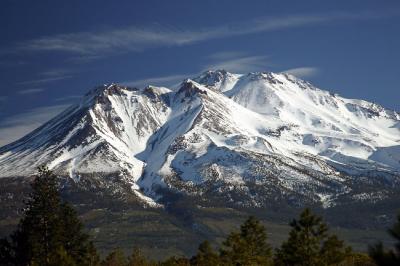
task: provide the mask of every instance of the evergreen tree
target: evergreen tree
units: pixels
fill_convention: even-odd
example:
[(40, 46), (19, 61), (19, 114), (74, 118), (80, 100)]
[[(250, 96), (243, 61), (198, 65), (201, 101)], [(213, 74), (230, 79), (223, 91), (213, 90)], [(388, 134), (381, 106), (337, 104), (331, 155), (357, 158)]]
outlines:
[(99, 266), (101, 261), (100, 262), (100, 257), (95, 247), (91, 241), (90, 240), (87, 251), (85, 255), (85, 263), (82, 265), (93, 266)]
[(289, 235), (289, 239), (282, 244), (281, 248), (277, 249), (275, 256), (275, 265), (282, 265), (317, 266), (326, 265), (336, 265), (345, 260), (351, 253), (351, 249), (345, 246), (343, 242), (338, 239), (335, 235), (329, 235), (327, 226), (320, 217), (313, 215), (309, 209), (305, 209), (301, 214), (299, 220), (294, 220), (289, 224), (292, 228)]
[(26, 204), (24, 215), (21, 219), (15, 232), (7, 239), (2, 240), (0, 249), (1, 253), (0, 263), (4, 261), (5, 265), (38, 265), (42, 266), (53, 265), (60, 265), (59, 259), (63, 258), (68, 261), (77, 265), (93, 265), (96, 252), (87, 235), (82, 232), (82, 225), (79, 220), (76, 213), (68, 204), (62, 203), (58, 188), (57, 178), (52, 172), (45, 167), (39, 167), (38, 175), (32, 184), (32, 191)]
[(172, 256), (165, 261), (160, 263), (161, 266), (188, 266), (190, 265), (190, 261), (186, 258)]
[(101, 262), (101, 266), (125, 266), (127, 263), (126, 257), (121, 249), (117, 248), (107, 255), (107, 257)]
[(137, 248), (135, 247), (132, 252), (128, 259), (128, 266), (151, 266), (156, 264), (152, 262), (146, 259), (146, 258), (142, 253), (139, 248)]
[(369, 253), (371, 257), (378, 265), (392, 266), (393, 265), (400, 265), (400, 213), (397, 218), (397, 221), (395, 225), (389, 231), (392, 237), (396, 239), (397, 243), (395, 245), (395, 249), (393, 250), (385, 251), (382, 243), (379, 243), (369, 248)]
[(270, 265), (272, 256), (271, 253), (271, 248), (267, 241), (267, 237), (265, 227), (255, 217), (250, 216), (240, 228), (240, 232), (233, 232), (229, 235), (224, 243), (220, 253), (221, 258), (223, 262), (229, 265)]
[[(33, 192), (31, 193), (30, 198), (26, 204), (26, 209), (23, 217), (20, 222), (17, 230), (19, 241), (16, 243), (19, 247), (21, 243), (20, 238), (26, 238), (27, 243), (27, 247), (22, 246), (22, 248), (27, 248), (30, 256), (30, 261), (38, 264), (39, 265), (50, 265), (52, 254), (55, 254), (62, 244), (60, 240), (62, 233), (61, 220), (59, 216), (60, 212), (61, 200), (58, 191), (56, 177), (46, 168), (39, 168), (39, 174), (32, 185)], [(20, 250), (17, 251), (20, 255)]]
[(77, 266), (80, 265), (76, 263), (72, 256), (67, 253), (65, 249), (61, 246), (60, 246), (55, 253), (52, 254), (51, 261), (53, 262), (52, 264), (60, 266)]
[(320, 255), (322, 259), (323, 262), (327, 265), (336, 265), (341, 262), (345, 261), (347, 257), (351, 255), (351, 249), (350, 247), (346, 247), (343, 240), (339, 240), (337, 236), (335, 235), (330, 235), (323, 243), (321, 248), (320, 251)]
[(191, 265), (200, 266), (216, 266), (221, 264), (218, 254), (213, 250), (209, 242), (207, 241), (203, 241), (199, 246), (197, 254), (191, 258), (190, 263)]
[(353, 253), (346, 257), (346, 258), (344, 262), (338, 265), (345, 266), (377, 266), (374, 262), (372, 258), (370, 258), (367, 254), (359, 253)]
[(75, 259), (76, 263), (79, 265), (90, 265), (90, 266), (99, 264), (99, 257), (96, 250), (91, 241), (89, 241), (89, 235), (82, 233), (83, 229), (83, 225), (80, 221), (76, 212), (71, 206), (63, 202), (60, 207), (60, 216), (62, 224), (63, 232), (61, 235), (61, 241), (68, 255)]

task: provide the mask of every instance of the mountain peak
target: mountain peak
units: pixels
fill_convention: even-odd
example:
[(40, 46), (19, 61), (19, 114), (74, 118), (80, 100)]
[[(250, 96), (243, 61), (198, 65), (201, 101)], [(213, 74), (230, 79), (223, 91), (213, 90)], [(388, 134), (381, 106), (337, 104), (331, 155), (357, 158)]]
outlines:
[(222, 69), (223, 70), (209, 70), (202, 73), (202, 74), (195, 78), (193, 80), (209, 88), (223, 92), (231, 89), (234, 83), (238, 81), (238, 78), (243, 75), (238, 74), (234, 74)]
[(89, 98), (102, 96), (111, 95), (122, 95), (124, 91), (136, 91), (140, 90), (134, 87), (129, 87), (121, 85), (114, 83), (110, 83), (112, 84), (105, 84), (94, 88), (84, 95), (84, 98)]
[(201, 88), (202, 86), (193, 80), (189, 79), (187, 79), (182, 82), (180, 87), (178, 91), (177, 90), (177, 95), (184, 96), (182, 97), (190, 98), (198, 94), (207, 94), (207, 92), (205, 88)]

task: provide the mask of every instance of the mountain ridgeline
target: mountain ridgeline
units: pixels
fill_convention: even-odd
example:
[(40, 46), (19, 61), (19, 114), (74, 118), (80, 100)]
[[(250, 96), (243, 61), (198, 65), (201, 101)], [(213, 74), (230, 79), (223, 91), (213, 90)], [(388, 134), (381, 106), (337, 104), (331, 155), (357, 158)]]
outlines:
[(33, 175), (37, 166), (46, 165), (66, 182), (87, 190), (97, 188), (126, 200), (126, 192), (143, 205), (153, 207), (168, 206), (175, 196), (189, 198), (199, 206), (219, 206), (235, 208), (266, 208), (316, 206), (326, 210), (344, 209), (375, 204), (379, 210), (370, 210), (375, 218), (395, 213), (400, 197), (400, 114), (370, 102), (345, 98), (317, 88), (311, 84), (288, 74), (265, 72), (234, 74), (222, 70), (206, 72), (195, 78), (186, 80), (174, 88), (148, 86), (140, 89), (113, 84), (101, 86), (90, 91), (80, 101), (20, 140), (0, 148), (0, 179), (20, 180)]

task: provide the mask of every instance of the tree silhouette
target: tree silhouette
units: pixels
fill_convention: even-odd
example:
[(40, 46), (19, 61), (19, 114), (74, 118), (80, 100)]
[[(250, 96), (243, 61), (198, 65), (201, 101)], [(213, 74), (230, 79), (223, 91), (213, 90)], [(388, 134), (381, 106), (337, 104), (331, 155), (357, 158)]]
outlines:
[(165, 261), (160, 263), (161, 266), (188, 266), (190, 265), (190, 261), (187, 258), (181, 257), (172, 256)]
[(101, 266), (123, 266), (127, 265), (127, 261), (125, 256), (122, 250), (118, 248), (116, 249), (115, 249), (107, 255), (105, 259), (101, 262)]
[(229, 235), (224, 243), (220, 253), (221, 258), (223, 262), (229, 265), (269, 265), (272, 259), (271, 248), (267, 241), (267, 237), (265, 227), (255, 217), (250, 216), (240, 228), (240, 232), (233, 232)]
[(197, 254), (191, 258), (190, 263), (190, 265), (203, 266), (214, 266), (221, 265), (221, 263), (218, 255), (212, 248), (209, 242), (207, 241), (203, 241), (199, 246)]
[(301, 214), (299, 220), (294, 220), (290, 223), (291, 229), (288, 240), (282, 244), (280, 248), (276, 250), (275, 259), (275, 265), (282, 265), (317, 266), (324, 265), (335, 265), (345, 260), (351, 253), (351, 249), (345, 246), (343, 242), (334, 235), (329, 235), (327, 225), (323, 222), (322, 218), (314, 215), (309, 209), (305, 209)]
[(1, 265), (60, 265), (60, 260), (62, 257), (65, 262), (70, 261), (69, 265), (94, 265), (98, 259), (97, 253), (89, 239), (88, 235), (82, 232), (83, 227), (77, 216), (76, 212), (67, 204), (62, 202), (58, 188), (57, 177), (46, 167), (39, 167), (38, 174), (32, 184), (32, 189), (25, 207), (24, 214), (19, 223), (16, 231), (12, 233), (9, 239), (3, 239), (0, 244), (0, 261)]
[(154, 262), (147, 260), (148, 259), (144, 256), (139, 248), (135, 247), (132, 252), (130, 256), (128, 257), (128, 261), (127, 266), (151, 266), (156, 265)]
[(384, 251), (384, 247), (381, 242), (369, 248), (369, 254), (378, 265), (392, 266), (393, 265), (400, 265), (400, 213), (397, 218), (397, 221), (393, 227), (393, 228), (389, 229), (389, 232), (391, 236), (397, 240), (397, 242), (395, 245), (395, 250)]

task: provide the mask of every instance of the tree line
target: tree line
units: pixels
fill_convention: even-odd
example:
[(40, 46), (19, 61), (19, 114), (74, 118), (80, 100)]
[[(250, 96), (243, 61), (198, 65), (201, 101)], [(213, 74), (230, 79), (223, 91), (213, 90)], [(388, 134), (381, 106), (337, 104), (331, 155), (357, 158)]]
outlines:
[(290, 224), (291, 229), (287, 240), (283, 242), (279, 248), (273, 249), (268, 242), (266, 229), (258, 219), (252, 216), (243, 223), (238, 231), (231, 232), (219, 247), (213, 247), (207, 240), (200, 244), (195, 255), (190, 258), (173, 256), (163, 261), (153, 261), (145, 257), (138, 248), (134, 248), (131, 254), (127, 256), (118, 248), (110, 252), (105, 258), (101, 259), (88, 234), (84, 233), (83, 226), (75, 210), (67, 203), (62, 201), (58, 188), (57, 177), (45, 167), (40, 167), (37, 176), (32, 184), (32, 190), (25, 204), (24, 214), (19, 223), (16, 230), (8, 237), (0, 239), (0, 265), (9, 266), (13, 265), (22, 266), (113, 266), (174, 266), (182, 265), (213, 266), (238, 265), (315, 266), (336, 265), (345, 266), (400, 265), (400, 214), (397, 222), (389, 232), (398, 242), (393, 250), (386, 250), (381, 243), (371, 246), (368, 254), (356, 253), (334, 234), (330, 233), (328, 227), (321, 217), (316, 216), (309, 209), (305, 209), (300, 215), (298, 219), (294, 219)]

